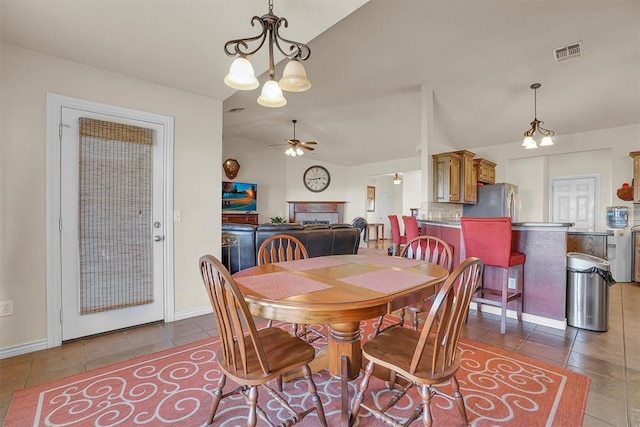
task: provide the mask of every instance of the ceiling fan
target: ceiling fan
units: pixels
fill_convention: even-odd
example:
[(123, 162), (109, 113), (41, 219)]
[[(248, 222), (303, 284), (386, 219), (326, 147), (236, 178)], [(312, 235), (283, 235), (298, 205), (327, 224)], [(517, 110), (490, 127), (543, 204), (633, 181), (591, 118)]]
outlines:
[(309, 145), (315, 145), (318, 143), (314, 141), (301, 141), (296, 138), (295, 133), (295, 129), (297, 120), (292, 120), (293, 126), (293, 139), (289, 139), (288, 142), (290, 146), (285, 150), (285, 154), (294, 157), (303, 155), (304, 153), (303, 149), (312, 152), (316, 149)]

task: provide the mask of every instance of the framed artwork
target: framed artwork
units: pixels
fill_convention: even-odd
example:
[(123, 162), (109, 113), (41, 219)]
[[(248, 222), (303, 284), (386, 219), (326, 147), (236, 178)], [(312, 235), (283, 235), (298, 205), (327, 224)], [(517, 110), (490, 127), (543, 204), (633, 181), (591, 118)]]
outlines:
[(373, 186), (367, 186), (367, 212), (374, 212), (375, 210), (375, 187)]

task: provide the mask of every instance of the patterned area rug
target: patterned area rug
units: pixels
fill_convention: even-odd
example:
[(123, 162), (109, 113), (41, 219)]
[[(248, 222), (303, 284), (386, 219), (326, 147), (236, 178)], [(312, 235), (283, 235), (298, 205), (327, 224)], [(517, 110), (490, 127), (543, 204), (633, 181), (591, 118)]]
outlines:
[[(72, 376), (51, 383), (15, 392), (4, 426), (50, 426), (54, 425), (77, 426), (205, 426), (214, 387), (219, 374), (215, 357), (218, 341), (213, 338)], [(463, 352), (463, 362), (458, 374), (470, 424), (476, 426), (582, 426), (589, 381), (588, 377), (525, 357), (469, 341), (464, 341), (459, 345)], [(340, 383), (323, 370), (313, 375), (324, 405), (329, 426), (338, 426), (340, 419)], [(213, 425), (227, 427), (245, 425), (247, 409), (243, 398), (221, 404)], [(434, 397), (432, 401), (434, 425), (452, 426), (463, 425), (456, 408), (446, 399)], [(309, 406), (305, 400), (306, 386), (302, 380), (295, 380), (284, 384), (284, 392), (294, 405)], [(364, 402), (386, 402), (390, 394), (381, 380), (372, 379)], [(400, 409), (393, 414), (401, 417), (410, 412), (420, 398), (414, 390), (401, 400)], [(277, 411), (268, 394), (261, 391), (260, 402), (274, 420), (287, 418), (290, 414)], [(363, 411), (359, 426), (377, 426), (384, 425)], [(370, 338), (374, 321), (368, 321), (361, 324), (363, 340)], [(299, 426), (319, 426), (317, 418), (313, 412)], [(360, 381), (354, 380), (349, 383), (349, 397), (353, 396)], [(267, 425), (262, 419), (257, 425)]]

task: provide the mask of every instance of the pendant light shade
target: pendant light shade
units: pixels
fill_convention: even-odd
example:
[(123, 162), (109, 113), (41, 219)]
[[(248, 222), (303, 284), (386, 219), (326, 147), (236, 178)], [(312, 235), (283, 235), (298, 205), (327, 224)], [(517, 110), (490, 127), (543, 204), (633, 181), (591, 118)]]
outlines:
[(264, 85), (260, 96), (257, 101), (261, 106), (270, 107), (274, 108), (283, 106), (287, 104), (287, 101), (284, 97), (282, 91), (277, 82), (273, 80), (268, 80)]
[(303, 64), (296, 60), (291, 60), (286, 66), (283, 72), (283, 76), (279, 82), (279, 86), (284, 90), (291, 92), (302, 92), (311, 88), (311, 82), (307, 77)]
[(392, 184), (398, 185), (402, 183), (402, 178), (399, 177), (398, 173), (395, 173), (395, 175), (392, 182), (394, 183)]
[(245, 57), (239, 57), (234, 60), (227, 75), (224, 79), (225, 84), (228, 86), (238, 90), (252, 90), (258, 87), (259, 83), (255, 76), (254, 70), (251, 63)]

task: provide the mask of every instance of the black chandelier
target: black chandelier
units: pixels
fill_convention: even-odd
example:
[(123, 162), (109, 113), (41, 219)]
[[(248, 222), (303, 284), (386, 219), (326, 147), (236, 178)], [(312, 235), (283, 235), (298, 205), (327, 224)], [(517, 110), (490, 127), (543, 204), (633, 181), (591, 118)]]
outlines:
[(539, 146), (550, 146), (554, 144), (551, 137), (555, 135), (554, 131), (539, 126), (545, 123), (537, 119), (537, 90), (541, 87), (541, 83), (534, 83), (529, 87), (534, 90), (534, 119), (530, 124), (531, 128), (524, 133), (524, 139), (522, 145), (526, 149), (534, 149), (539, 147), (534, 139), (537, 132), (542, 136)]
[[(257, 36), (227, 41), (224, 46), (225, 53), (229, 56), (236, 56), (224, 81), (230, 87), (240, 90), (253, 90), (259, 86), (252, 66), (247, 58), (261, 49), (264, 44), (268, 41), (269, 53), (269, 79), (264, 85), (260, 96), (257, 100), (258, 104), (268, 107), (280, 107), (286, 105), (287, 102), (281, 91), (300, 92), (307, 90), (312, 86), (300, 61), (306, 61), (310, 56), (310, 48), (305, 44), (285, 39), (279, 33), (281, 25), (288, 27), (287, 19), (273, 14), (273, 1), (269, 0), (269, 12), (261, 17), (254, 16), (251, 21), (251, 25), (255, 26), (256, 22), (262, 26), (262, 32)], [(277, 82), (275, 78), (274, 51), (274, 46), (286, 57), (290, 60), (284, 69), (282, 78)], [(251, 48), (249, 44), (253, 44), (256, 48)]]

